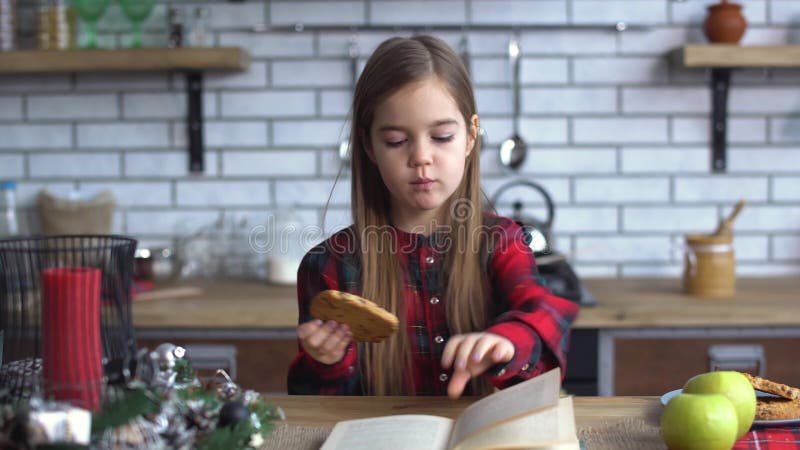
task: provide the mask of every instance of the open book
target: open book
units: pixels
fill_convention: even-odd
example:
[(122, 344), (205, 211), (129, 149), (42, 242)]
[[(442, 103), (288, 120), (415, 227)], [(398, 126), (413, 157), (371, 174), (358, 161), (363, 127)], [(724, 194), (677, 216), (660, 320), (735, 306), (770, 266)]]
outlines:
[(371, 450), (376, 449), (409, 450), (481, 450), (485, 449), (580, 450), (580, 444), (576, 434), (571, 397), (559, 398), (560, 384), (560, 369), (553, 369), (547, 373), (488, 396), (469, 406), (456, 420), (430, 415), (400, 415), (345, 421), (337, 423), (321, 450)]

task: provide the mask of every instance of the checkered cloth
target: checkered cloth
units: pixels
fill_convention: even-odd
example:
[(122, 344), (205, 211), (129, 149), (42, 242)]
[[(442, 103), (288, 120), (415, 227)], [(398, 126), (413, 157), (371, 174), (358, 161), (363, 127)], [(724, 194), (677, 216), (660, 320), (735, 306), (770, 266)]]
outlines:
[(800, 450), (800, 427), (796, 426), (786, 426), (784, 427), (776, 427), (754, 428), (735, 443), (733, 450), (748, 450), (752, 449), (767, 450), (785, 450), (796, 449)]

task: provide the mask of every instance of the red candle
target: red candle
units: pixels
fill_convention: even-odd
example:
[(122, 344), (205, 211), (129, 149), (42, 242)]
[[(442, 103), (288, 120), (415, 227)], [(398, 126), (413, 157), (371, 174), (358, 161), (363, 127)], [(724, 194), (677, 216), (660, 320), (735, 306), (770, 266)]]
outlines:
[(89, 410), (96, 410), (100, 408), (103, 382), (102, 361), (102, 347), (100, 325), (100, 304), (101, 272), (99, 268), (65, 267), (45, 269), (41, 273), (42, 311), (42, 347), (43, 373), (45, 394), (52, 399), (66, 401)]

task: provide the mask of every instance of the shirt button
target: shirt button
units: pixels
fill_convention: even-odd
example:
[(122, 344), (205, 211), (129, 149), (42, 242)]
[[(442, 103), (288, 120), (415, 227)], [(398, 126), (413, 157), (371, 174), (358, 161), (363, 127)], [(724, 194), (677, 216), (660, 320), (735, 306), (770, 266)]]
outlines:
[(500, 370), (497, 374), (497, 376), (502, 376), (506, 373), (506, 369), (504, 368)]
[(439, 299), (438, 297), (433, 297), (429, 300), (430, 304), (434, 305), (438, 304), (440, 300)]
[(348, 373), (352, 374), (354, 371), (355, 370), (353, 366), (349, 366), (347, 370), (348, 372)]
[(523, 371), (527, 371), (530, 367), (531, 366), (527, 363), (523, 365), (521, 369)]
[(441, 373), (439, 377), (440, 381), (444, 382), (448, 380), (448, 375), (445, 373)]
[(438, 344), (442, 344), (440, 343), (444, 342), (444, 338), (441, 336), (436, 336), (434, 339), (434, 341)]
[(425, 258), (425, 262), (428, 264), (433, 264), (435, 262), (435, 258), (433, 256), (429, 256)]

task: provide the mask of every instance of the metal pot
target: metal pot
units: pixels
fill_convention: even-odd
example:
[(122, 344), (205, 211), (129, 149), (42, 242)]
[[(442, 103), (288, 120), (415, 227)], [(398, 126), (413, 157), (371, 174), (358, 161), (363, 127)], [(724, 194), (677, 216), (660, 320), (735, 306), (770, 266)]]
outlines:
[(554, 204), (548, 192), (540, 185), (534, 182), (526, 180), (514, 180), (502, 186), (496, 191), (491, 200), (492, 204), (496, 205), (502, 194), (510, 188), (518, 186), (522, 186), (530, 188), (536, 191), (544, 200), (547, 211), (547, 218), (543, 221), (533, 217), (523, 214), (523, 201), (517, 200), (512, 204), (514, 209), (512, 217), (531, 237), (529, 244), (539, 262), (540, 257), (548, 256), (553, 254), (553, 244), (551, 231), (551, 227), (554, 220)]

